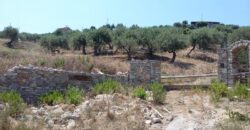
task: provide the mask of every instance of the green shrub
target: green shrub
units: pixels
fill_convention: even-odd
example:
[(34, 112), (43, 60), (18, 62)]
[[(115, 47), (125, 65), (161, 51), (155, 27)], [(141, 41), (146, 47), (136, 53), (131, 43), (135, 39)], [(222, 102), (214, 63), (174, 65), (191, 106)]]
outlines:
[(159, 83), (152, 83), (150, 86), (150, 88), (153, 94), (153, 98), (154, 102), (161, 104), (163, 104), (165, 100), (165, 91), (163, 85)]
[(118, 82), (111, 79), (109, 79), (103, 82), (104, 83), (99, 83), (94, 86), (92, 90), (93, 94), (102, 94), (104, 93), (109, 94), (117, 92), (120, 92), (122, 88), (122, 85)]
[(228, 92), (228, 90), (227, 86), (223, 83), (216, 80), (213, 80), (212, 83), (209, 88), (211, 93), (212, 100), (216, 102), (217, 102), (223, 97), (227, 96)]
[(65, 60), (62, 58), (56, 58), (54, 62), (54, 67), (58, 68), (62, 67), (60, 68), (64, 67), (65, 63)]
[(78, 88), (77, 88), (73, 86), (69, 86), (65, 93), (65, 97), (66, 103), (74, 104), (76, 105), (80, 103), (83, 99), (83, 91)]
[(141, 99), (145, 100), (147, 96), (147, 94), (144, 89), (145, 88), (140, 87), (139, 88), (135, 88), (133, 91), (133, 96), (136, 97), (140, 98)]
[(43, 66), (46, 65), (47, 61), (44, 59), (38, 59), (37, 63), (38, 63), (39, 66)]
[(0, 102), (8, 103), (10, 108), (9, 107), (9, 111), (10, 115), (15, 116), (18, 114), (20, 114), (25, 109), (26, 105), (20, 95), (20, 94), (15, 91), (10, 91), (6, 92), (0, 93)]
[(53, 105), (61, 103), (65, 102), (64, 101), (64, 97), (62, 93), (58, 91), (54, 90), (56, 91), (52, 91), (43, 95), (39, 97), (39, 101), (44, 104)]
[(241, 99), (239, 100), (245, 99), (250, 97), (250, 93), (246, 85), (244, 84), (240, 84), (240, 82), (237, 82), (233, 88), (231, 88), (233, 89), (229, 91), (230, 98), (233, 99)]
[(250, 117), (249, 119), (248, 116), (240, 113), (238, 112), (236, 112), (230, 111), (229, 114), (229, 118), (234, 120), (243, 121), (250, 121)]

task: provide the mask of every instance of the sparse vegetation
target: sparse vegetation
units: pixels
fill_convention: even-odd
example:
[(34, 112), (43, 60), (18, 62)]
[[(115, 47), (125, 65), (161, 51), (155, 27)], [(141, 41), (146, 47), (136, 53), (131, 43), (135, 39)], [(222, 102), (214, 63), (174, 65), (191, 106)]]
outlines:
[(239, 83), (241, 82), (237, 82), (233, 88), (229, 91), (229, 98), (238, 100), (242, 100), (250, 98), (250, 91), (249, 91), (247, 86), (244, 84)]
[(83, 90), (80, 89), (73, 86), (69, 86), (66, 91), (65, 93), (65, 97), (66, 103), (74, 104), (76, 105), (82, 102), (83, 100)]
[(99, 83), (94, 86), (92, 90), (93, 94), (102, 94), (104, 93), (109, 94), (119, 92), (121, 92), (122, 88), (122, 85), (118, 82), (114, 80), (110, 79), (107, 80), (101, 83)]
[(13, 116), (17, 116), (18, 114), (22, 113), (25, 108), (26, 108), (26, 105), (20, 95), (20, 94), (14, 91), (9, 91), (1, 93), (0, 94), (0, 102), (5, 103), (7, 103), (9, 106), (8, 110), (9, 114)]
[(39, 97), (39, 99), (40, 103), (44, 104), (53, 105), (61, 103), (65, 102), (64, 101), (64, 96), (62, 92), (54, 90), (54, 91), (49, 92)]
[(223, 83), (216, 80), (213, 80), (209, 88), (210, 88), (211, 95), (212, 101), (217, 102), (223, 97), (226, 97), (228, 94), (228, 90), (227, 86)]
[(65, 60), (62, 58), (56, 58), (54, 62), (54, 67), (57, 68), (63, 68), (65, 64)]
[(43, 95), (39, 97), (40, 104), (41, 103), (43, 104), (54, 105), (62, 103), (74, 104), (76, 105), (83, 101), (84, 93), (84, 91), (74, 86), (68, 86), (68, 88), (64, 91), (66, 92), (61, 92), (56, 90), (46, 93)]
[(240, 121), (250, 121), (250, 118), (246, 115), (242, 114), (238, 112), (236, 112), (230, 111), (229, 114), (229, 118), (233, 120)]
[(37, 64), (40, 66), (45, 66), (47, 63), (48, 62), (44, 59), (38, 59)]
[(158, 83), (152, 83), (150, 86), (150, 88), (153, 94), (153, 99), (155, 103), (163, 104), (165, 101), (165, 90), (162, 84)]
[(145, 90), (143, 89), (145, 88), (139, 87), (137, 89), (136, 87), (133, 91), (133, 96), (141, 99), (145, 100), (148, 95), (147, 94)]

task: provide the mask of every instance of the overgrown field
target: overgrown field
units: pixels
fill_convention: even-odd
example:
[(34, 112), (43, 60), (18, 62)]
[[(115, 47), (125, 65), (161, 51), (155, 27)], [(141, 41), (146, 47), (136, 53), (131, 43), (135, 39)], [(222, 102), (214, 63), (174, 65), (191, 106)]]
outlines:
[[(2, 74), (6, 73), (6, 71), (14, 66), (21, 64), (22, 65), (26, 65), (30, 64), (36, 66), (42, 66), (47, 67), (60, 68), (68, 70), (81, 71), (85, 71), (89, 72), (99, 70), (104, 73), (112, 74), (116, 74), (118, 72), (127, 72), (129, 69), (129, 62), (127, 59), (125, 54), (119, 53), (113, 55), (99, 56), (93, 56), (92, 48), (87, 48), (88, 55), (82, 55), (81, 51), (77, 51), (63, 50), (63, 54), (52, 54), (46, 51), (40, 47), (39, 43), (25, 42), (20, 42), (12, 49), (5, 47), (4, 43), (9, 40), (0, 39), (0, 73)], [(210, 52), (205, 51), (195, 50), (190, 58), (186, 57), (186, 54), (189, 50), (189, 48), (184, 50), (179, 51), (176, 59), (175, 63), (170, 63), (170, 59), (173, 55), (168, 53), (163, 53), (157, 54), (160, 58), (155, 59), (163, 61), (161, 67), (163, 73), (170, 75), (196, 74), (211, 73), (217, 73), (217, 54)]]

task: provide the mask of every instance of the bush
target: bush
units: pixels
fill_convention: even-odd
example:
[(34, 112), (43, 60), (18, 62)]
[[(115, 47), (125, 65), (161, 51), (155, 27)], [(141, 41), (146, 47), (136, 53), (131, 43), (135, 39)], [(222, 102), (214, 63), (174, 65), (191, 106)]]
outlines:
[(211, 93), (212, 99), (213, 101), (217, 102), (221, 99), (220, 98), (227, 96), (228, 92), (228, 90), (227, 86), (223, 83), (216, 80), (213, 80), (212, 83), (209, 88)]
[(163, 104), (165, 100), (165, 91), (163, 85), (159, 83), (152, 83), (150, 86), (150, 88), (153, 94), (153, 98), (154, 102), (161, 104)]
[(244, 84), (240, 84), (240, 82), (237, 82), (233, 88), (231, 88), (233, 89), (229, 91), (229, 95), (231, 99), (238, 99), (242, 100), (250, 97), (250, 93), (246, 85)]
[(145, 100), (147, 96), (147, 94), (143, 88), (139, 87), (140, 88), (135, 88), (133, 91), (133, 96), (136, 97), (140, 98), (141, 99)]
[(37, 64), (40, 66), (45, 66), (47, 62), (45, 59), (38, 59)]
[(63, 58), (57, 58), (56, 60), (55, 58), (54, 67), (58, 68), (63, 67), (64, 67), (65, 61)]
[(74, 87), (75, 86), (71, 86), (66, 90), (65, 97), (66, 103), (74, 104), (76, 105), (80, 103), (83, 99), (83, 91), (78, 88)]
[(61, 103), (65, 102), (64, 101), (64, 97), (62, 93), (58, 91), (54, 90), (56, 91), (52, 91), (43, 95), (39, 97), (39, 101), (44, 104), (53, 105)]
[(18, 114), (20, 114), (25, 109), (26, 105), (20, 95), (20, 94), (15, 91), (8, 91), (10, 92), (6, 92), (0, 93), (0, 102), (8, 103), (9, 105), (9, 111), (10, 115), (15, 116)]
[(105, 93), (108, 94), (118, 92), (121, 90), (122, 86), (120, 83), (111, 79), (109, 79), (103, 82), (104, 83), (99, 83), (95, 85), (92, 91), (94, 94), (101, 94)]

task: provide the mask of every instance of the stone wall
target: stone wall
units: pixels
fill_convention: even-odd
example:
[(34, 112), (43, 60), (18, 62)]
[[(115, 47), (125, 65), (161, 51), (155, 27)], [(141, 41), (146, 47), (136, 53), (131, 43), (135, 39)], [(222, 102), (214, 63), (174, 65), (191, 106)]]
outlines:
[[(233, 86), (235, 82), (234, 79), (234, 74), (237, 73), (233, 67), (233, 53), (234, 49), (236, 49), (243, 46), (248, 47), (248, 59), (249, 65), (250, 66), (250, 42), (249, 40), (242, 40), (238, 41), (225, 48), (223, 48), (219, 49), (218, 54), (219, 54), (218, 67), (218, 76), (220, 80), (224, 82), (229, 86)], [(249, 68), (249, 71), (247, 72), (250, 72), (250, 67)]]
[(228, 53), (227, 48), (223, 48), (219, 49), (218, 53), (219, 57), (218, 64), (218, 76), (219, 80), (227, 84), (228, 84), (228, 80), (229, 76), (228, 69), (229, 68), (228, 63), (229, 62), (228, 59)]
[(3, 76), (0, 77), (0, 91), (15, 90), (19, 92), (26, 102), (27, 101), (28, 103), (32, 103), (36, 101), (39, 96), (50, 91), (54, 90), (65, 91), (68, 86), (69, 85), (73, 85), (83, 89), (87, 91), (88, 90), (95, 84), (103, 81), (109, 78), (116, 80), (122, 83), (127, 83), (128, 81), (128, 76), (108, 75), (96, 74), (80, 72), (67, 71), (49, 68), (45, 68), (33, 67), (32, 66), (28, 67), (21, 66), (17, 66), (9, 70), (8, 73)]
[(150, 60), (132, 60), (130, 63), (129, 80), (131, 82), (136, 85), (152, 83), (153, 82), (160, 82), (161, 78), (161, 63), (160, 61)]
[(130, 67), (129, 76), (124, 75), (124, 76), (115, 75), (97, 74), (81, 72), (77, 72), (48, 68), (44, 68), (29, 66), (28, 67), (22, 66), (17, 66), (11, 69), (4, 75), (0, 77), (0, 92), (5, 91), (11, 90), (15, 90), (19, 92), (26, 102), (31, 103), (35, 102), (39, 96), (50, 91), (55, 90), (64, 91), (69, 85), (73, 85), (83, 89), (87, 91), (91, 89), (91, 87), (98, 83), (108, 79), (112, 79), (117, 81), (123, 84), (143, 84), (152, 82), (156, 81), (160, 82), (160, 62), (156, 61), (148, 60), (150, 61), (133, 60)]

